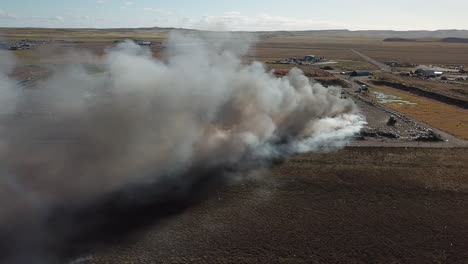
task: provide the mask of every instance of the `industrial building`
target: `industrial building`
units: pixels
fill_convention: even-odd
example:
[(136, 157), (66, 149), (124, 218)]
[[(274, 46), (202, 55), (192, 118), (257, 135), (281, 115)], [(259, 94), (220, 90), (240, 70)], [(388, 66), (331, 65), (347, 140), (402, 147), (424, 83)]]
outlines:
[(370, 76), (370, 72), (366, 70), (356, 70), (352, 72), (351, 75), (351, 76), (355, 77), (366, 76)]
[(431, 70), (419, 69), (417, 69), (414, 73), (416, 76), (428, 78), (434, 78), (443, 74), (443, 72)]

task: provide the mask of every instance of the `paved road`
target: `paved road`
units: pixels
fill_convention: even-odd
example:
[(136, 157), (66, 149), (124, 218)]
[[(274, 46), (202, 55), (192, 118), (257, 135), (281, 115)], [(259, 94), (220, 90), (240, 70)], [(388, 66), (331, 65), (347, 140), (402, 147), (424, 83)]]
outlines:
[(391, 72), (391, 67), (375, 60), (364, 54), (353, 49), (351, 49), (351, 51), (359, 56), (368, 62), (378, 67), (378, 68), (384, 72)]

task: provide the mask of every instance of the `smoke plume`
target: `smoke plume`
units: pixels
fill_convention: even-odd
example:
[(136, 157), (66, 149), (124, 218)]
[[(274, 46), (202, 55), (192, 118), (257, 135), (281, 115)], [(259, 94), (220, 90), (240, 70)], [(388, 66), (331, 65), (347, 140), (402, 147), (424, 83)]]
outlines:
[(108, 50), (104, 56), (92, 58), (96, 63), (92, 68), (81, 65), (70, 65), (57, 70), (48, 78), (38, 82), (32, 87), (23, 87), (15, 80), (8, 77), (14, 66), (14, 59), (8, 51), (0, 54), (0, 253), (8, 263), (53, 263), (59, 260), (54, 250), (75, 238), (76, 234), (82, 232), (109, 203), (109, 198), (119, 192), (118, 200), (111, 205), (131, 211), (133, 202), (157, 204), (156, 208), (165, 208), (164, 201), (183, 201), (187, 196), (205, 191), (202, 185), (208, 174), (210, 178), (223, 177), (223, 171), (238, 172), (248, 171), (295, 154), (313, 151), (330, 151), (344, 146), (360, 129), (364, 122), (351, 101), (340, 98), (338, 87), (327, 88), (310, 80), (298, 69), (294, 69), (285, 77), (277, 78), (260, 63), (243, 64), (240, 59), (249, 50), (249, 41), (237, 38), (187, 37), (172, 33), (162, 60), (153, 59), (151, 52), (128, 41)]

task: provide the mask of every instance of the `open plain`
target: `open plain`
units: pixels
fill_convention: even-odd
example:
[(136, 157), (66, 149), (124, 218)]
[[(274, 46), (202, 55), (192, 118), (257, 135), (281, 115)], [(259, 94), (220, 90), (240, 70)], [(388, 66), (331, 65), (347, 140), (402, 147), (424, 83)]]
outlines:
[[(384, 38), (393, 37), (397, 32), (312, 31), (308, 32), (283, 32), (237, 33), (237, 38), (256, 39), (244, 61), (261, 61), (270, 69), (285, 74), (293, 67), (299, 67), (311, 78), (332, 86), (343, 86), (343, 96), (355, 101), (369, 123), (349, 146), (337, 152), (304, 154), (262, 170), (244, 181), (226, 184), (213, 189), (206, 199), (163, 221), (144, 221), (145, 225), (136, 232), (123, 232), (110, 242), (99, 241), (72, 256), (70, 263), (110, 264), (115, 263), (468, 263), (468, 184), (467, 109), (460, 106), (467, 101), (468, 83), (463, 81), (451, 83), (414, 77), (403, 77), (395, 73), (382, 73), (379, 68), (356, 54), (354, 49), (380, 62), (397, 61), (402, 64), (468, 68), (468, 43), (418, 42), (384, 42)], [(97, 30), (0, 29), (0, 39), (11, 42), (25, 40), (44, 42), (31, 49), (11, 51), (17, 55), (19, 65), (13, 74), (22, 82), (36, 82), (48, 75), (51, 69), (74, 63), (87, 64), (87, 56), (62, 56), (72, 50), (81, 50), (100, 55), (118, 39), (143, 39), (153, 42), (150, 48), (154, 56), (161, 58), (170, 29)], [(310, 54), (326, 57), (333, 63), (324, 65), (286, 65), (269, 63), (291, 57), (302, 57)], [(403, 90), (395, 85), (382, 85), (383, 77), (389, 82), (430, 91), (430, 95)], [(378, 92), (399, 97), (400, 102), (380, 103), (373, 92)], [(374, 74), (361, 78), (350, 78), (349, 71), (368, 70)], [(131, 217), (146, 218), (144, 213), (136, 215), (125, 215), (126, 219), (112, 219), (112, 221), (129, 221)], [(363, 83), (369, 86), (369, 92), (361, 94), (354, 93)], [(460, 100), (460, 104), (451, 103), (439, 96), (444, 96)], [(396, 125), (386, 125), (391, 116), (396, 120)], [(199, 34), (195, 31), (182, 31), (186, 34)], [(427, 38), (435, 39), (440, 32)]]

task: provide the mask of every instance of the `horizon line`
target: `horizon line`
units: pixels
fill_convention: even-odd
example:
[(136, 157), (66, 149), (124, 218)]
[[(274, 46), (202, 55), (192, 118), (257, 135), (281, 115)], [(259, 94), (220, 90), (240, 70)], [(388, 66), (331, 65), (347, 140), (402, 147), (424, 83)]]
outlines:
[(129, 30), (155, 29), (170, 30), (191, 30), (195, 31), (218, 32), (239, 32), (253, 33), (276, 32), (309, 32), (316, 31), (314, 32), (335, 31), (360, 32), (381, 31), (406, 32), (417, 32), (415, 31), (424, 32), (451, 31), (468, 31), (468, 29), (436, 29), (432, 30), (422, 29), (410, 29), (406, 30), (386, 29), (361, 29), (357, 30), (347, 29), (314, 29), (292, 30), (263, 30), (259, 31), (251, 30), (253, 31), (245, 30), (209, 30), (192, 28), (172, 27), (159, 27), (157, 26), (151, 27), (92, 27), (44, 27), (24, 26), (26, 27), (0, 27), (0, 29), (49, 29), (72, 30), (120, 30), (124, 29)]

